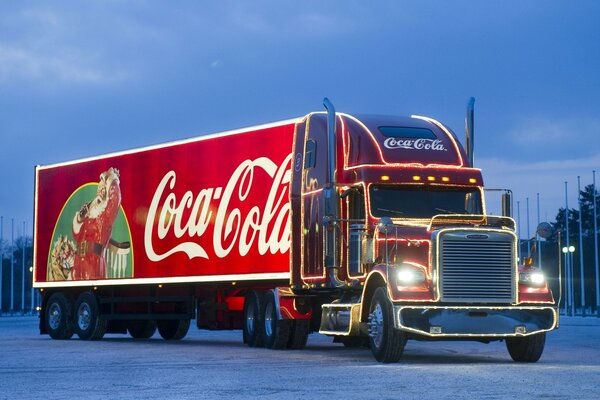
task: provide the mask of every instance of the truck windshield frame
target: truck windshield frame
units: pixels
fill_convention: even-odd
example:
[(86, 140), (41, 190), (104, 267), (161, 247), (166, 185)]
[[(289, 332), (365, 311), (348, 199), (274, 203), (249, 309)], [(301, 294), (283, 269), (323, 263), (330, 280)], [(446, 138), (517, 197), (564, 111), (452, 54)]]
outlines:
[(370, 208), (371, 214), (375, 217), (383, 217), (413, 219), (429, 219), (436, 215), (445, 214), (483, 214), (482, 197), (480, 187), (429, 185), (394, 185), (374, 184), (369, 186)]

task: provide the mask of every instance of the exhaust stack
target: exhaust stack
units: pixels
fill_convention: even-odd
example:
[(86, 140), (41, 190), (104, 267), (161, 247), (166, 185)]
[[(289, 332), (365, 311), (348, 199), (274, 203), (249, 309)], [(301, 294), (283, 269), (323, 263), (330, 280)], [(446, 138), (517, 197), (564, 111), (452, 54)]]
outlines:
[(329, 99), (326, 96), (323, 101), (323, 104), (326, 109), (327, 113), (327, 129), (329, 161), (328, 166), (328, 184), (334, 187), (335, 183), (336, 150), (336, 114), (335, 109), (333, 105)]
[(468, 102), (465, 123), (466, 147), (467, 157), (469, 161), (469, 166), (474, 167), (474, 106), (475, 98), (471, 97)]

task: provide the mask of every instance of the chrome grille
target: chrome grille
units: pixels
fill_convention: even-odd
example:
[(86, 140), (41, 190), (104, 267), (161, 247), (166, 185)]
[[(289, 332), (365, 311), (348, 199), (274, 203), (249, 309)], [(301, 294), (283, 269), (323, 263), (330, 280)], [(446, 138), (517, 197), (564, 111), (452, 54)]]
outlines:
[(479, 234), (475, 231), (453, 231), (440, 235), (440, 278), (441, 300), (445, 302), (488, 303), (509, 303), (514, 301), (515, 293), (514, 236), (503, 232), (488, 232), (484, 235)]

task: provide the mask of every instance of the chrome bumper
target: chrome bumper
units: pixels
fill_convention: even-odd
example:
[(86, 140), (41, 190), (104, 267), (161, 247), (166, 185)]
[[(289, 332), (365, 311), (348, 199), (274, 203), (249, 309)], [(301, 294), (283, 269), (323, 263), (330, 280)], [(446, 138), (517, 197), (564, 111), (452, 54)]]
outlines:
[(552, 330), (558, 327), (558, 310), (549, 306), (482, 307), (464, 306), (416, 306), (394, 305), (394, 322), (397, 329), (431, 337), (446, 337), (467, 338), (471, 337), (484, 338), (497, 338), (521, 336), (525, 336)]

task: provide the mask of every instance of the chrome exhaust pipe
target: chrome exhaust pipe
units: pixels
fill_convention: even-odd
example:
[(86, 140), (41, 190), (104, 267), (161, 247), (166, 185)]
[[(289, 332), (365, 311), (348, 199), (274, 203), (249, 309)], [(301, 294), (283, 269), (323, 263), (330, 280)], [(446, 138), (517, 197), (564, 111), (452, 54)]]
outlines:
[(335, 109), (333, 105), (329, 99), (326, 96), (323, 101), (323, 104), (327, 112), (327, 126), (328, 148), (329, 161), (328, 166), (328, 181), (329, 185), (334, 186), (336, 182), (335, 181), (336, 152), (336, 114)]
[(468, 102), (465, 122), (466, 148), (467, 157), (469, 162), (469, 167), (474, 167), (474, 106), (475, 98), (471, 97)]
[(323, 100), (323, 104), (327, 112), (327, 132), (328, 162), (327, 181), (324, 188), (325, 202), (325, 216), (323, 220), (323, 224), (325, 232), (325, 266), (329, 274), (329, 285), (332, 287), (341, 287), (346, 284), (338, 279), (339, 265), (339, 260), (337, 255), (337, 251), (339, 247), (339, 241), (338, 232), (340, 228), (339, 223), (340, 218), (335, 175), (336, 163), (336, 114), (334, 106), (326, 96)]

